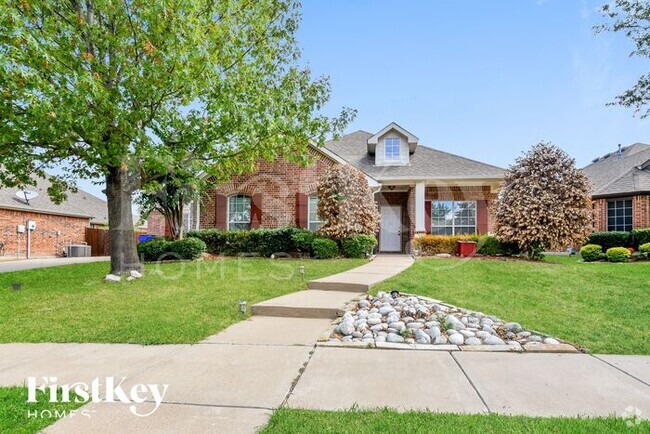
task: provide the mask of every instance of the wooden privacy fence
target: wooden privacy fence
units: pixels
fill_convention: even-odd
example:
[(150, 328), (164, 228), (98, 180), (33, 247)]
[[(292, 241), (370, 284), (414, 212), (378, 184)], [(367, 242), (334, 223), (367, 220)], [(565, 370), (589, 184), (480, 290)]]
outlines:
[[(109, 233), (107, 229), (97, 228), (85, 228), (85, 240), (87, 244), (91, 246), (91, 256), (109, 256)], [(148, 233), (144, 231), (136, 231), (134, 235), (137, 244), (139, 234), (140, 235)]]

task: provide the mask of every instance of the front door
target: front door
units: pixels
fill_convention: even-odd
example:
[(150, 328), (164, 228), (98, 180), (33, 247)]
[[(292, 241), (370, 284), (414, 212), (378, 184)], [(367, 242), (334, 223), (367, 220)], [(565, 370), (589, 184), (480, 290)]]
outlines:
[(401, 231), (402, 227), (401, 210), (401, 205), (382, 205), (380, 211), (381, 215), (380, 228), (380, 250), (383, 252), (401, 252)]

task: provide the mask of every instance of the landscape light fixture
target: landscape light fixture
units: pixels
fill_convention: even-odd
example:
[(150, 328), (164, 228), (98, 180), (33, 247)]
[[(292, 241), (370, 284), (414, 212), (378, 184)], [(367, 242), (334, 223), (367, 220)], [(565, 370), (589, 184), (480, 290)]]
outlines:
[(16, 291), (21, 290), (22, 285), (23, 284), (19, 282), (16, 282), (12, 283), (12, 289)]
[(304, 282), (305, 274), (305, 267), (304, 265), (300, 265), (299, 268), (299, 272), (301, 276), (301, 280), (303, 280)]
[(237, 306), (238, 304), (240, 314), (241, 313), (244, 314), (246, 313), (247, 306), (247, 302), (242, 300), (240, 301), (238, 301)]

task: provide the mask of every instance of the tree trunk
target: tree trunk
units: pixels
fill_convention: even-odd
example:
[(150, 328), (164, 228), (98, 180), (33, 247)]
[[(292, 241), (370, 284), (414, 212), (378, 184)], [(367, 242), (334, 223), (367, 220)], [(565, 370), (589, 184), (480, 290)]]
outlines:
[(109, 247), (111, 262), (111, 274), (122, 275), (132, 270), (142, 271), (142, 267), (137, 253), (132, 212), (132, 193), (135, 189), (127, 167), (110, 167), (106, 176), (106, 190), (108, 210), (109, 232)]
[(182, 227), (183, 211), (183, 207), (182, 203), (177, 205), (170, 208), (165, 209), (163, 213), (170, 231), (170, 238), (173, 240), (178, 240), (182, 238)]

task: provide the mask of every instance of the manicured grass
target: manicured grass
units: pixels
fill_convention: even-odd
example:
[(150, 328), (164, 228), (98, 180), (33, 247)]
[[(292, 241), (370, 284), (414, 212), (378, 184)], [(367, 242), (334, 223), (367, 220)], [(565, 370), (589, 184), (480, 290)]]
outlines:
[[(110, 266), (105, 262), (55, 267), (0, 274), (0, 342), (98, 342), (155, 344), (194, 343), (242, 319), (242, 315), (238, 312), (237, 301), (246, 300), (249, 307), (254, 303), (305, 288), (307, 280), (340, 272), (364, 264), (365, 260), (281, 260), (238, 258), (212, 261), (147, 264), (144, 278), (138, 281), (106, 284), (102, 281)], [(22, 282), (22, 290), (14, 292), (11, 288), (12, 282)], [(299, 265), (305, 265), (305, 281), (301, 280), (298, 270)]]
[(625, 420), (618, 418), (600, 418), (588, 419), (566, 418), (537, 418), (518, 416), (482, 415), (463, 415), (439, 413), (417, 412), (400, 413), (390, 410), (368, 411), (359, 411), (355, 410), (335, 412), (281, 409), (274, 413), (269, 423), (260, 433), (266, 434), (277, 433), (303, 433), (379, 433), (383, 432), (398, 433), (522, 433), (526, 432), (543, 433), (577, 433), (648, 432), (650, 425), (647, 421), (629, 428)]
[[(0, 388), (0, 433), (7, 433), (26, 434), (36, 433), (55, 422), (62, 416), (78, 408), (84, 404), (76, 403), (50, 403), (47, 401), (49, 396), (37, 390), (37, 403), (27, 403), (27, 388), (23, 387), (12, 387), (10, 388)], [(78, 411), (74, 417), (83, 417)]]
[(454, 305), (498, 316), (504, 320), (520, 322), (524, 327), (545, 333), (585, 347), (595, 353), (636, 354), (650, 354), (650, 263), (581, 263), (577, 257), (549, 256), (542, 262), (529, 262), (521, 260), (457, 259), (420, 259), (408, 270), (374, 287), (373, 291), (396, 289), (400, 291), (432, 297)]

